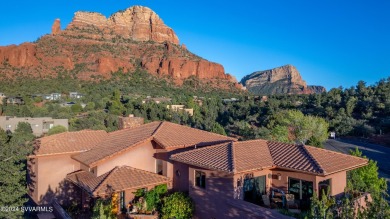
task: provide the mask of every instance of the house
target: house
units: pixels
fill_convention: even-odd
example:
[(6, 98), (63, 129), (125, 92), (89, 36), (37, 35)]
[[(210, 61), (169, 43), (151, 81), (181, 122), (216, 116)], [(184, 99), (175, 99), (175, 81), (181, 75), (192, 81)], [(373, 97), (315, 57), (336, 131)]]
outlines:
[[(61, 103), (60, 106), (63, 107), (70, 107), (76, 104), (75, 102), (64, 102), (66, 103)], [(83, 109), (87, 106), (86, 105), (85, 103), (80, 103), (80, 104)]]
[(12, 96), (4, 98), (6, 99), (6, 102), (7, 104), (20, 105), (24, 104), (24, 101), (22, 97), (18, 96)]
[(262, 195), (269, 194), (273, 191), (292, 194), (303, 209), (308, 208), (310, 199), (315, 193), (320, 194), (330, 188), (330, 195), (335, 196), (342, 195), (346, 186), (346, 171), (367, 165), (367, 159), (347, 155), (310, 146), (280, 143), (263, 140), (251, 140), (253, 141), (231, 142), (200, 148), (171, 155), (170, 160), (174, 161), (173, 165), (180, 167), (179, 171), (185, 176), (189, 194), (194, 200), (196, 206), (203, 206), (197, 209), (197, 217), (202, 218), (235, 218), (235, 215), (245, 215), (245, 211), (236, 207), (241, 206), (243, 202), (262, 204)]
[(56, 100), (60, 100), (61, 98), (61, 94), (59, 93), (53, 93), (49, 94), (43, 95), (43, 99), (45, 100), (49, 100), (53, 101)]
[(261, 218), (265, 215), (269, 218), (283, 218), (284, 216), (273, 210), (259, 206), (262, 202), (261, 195), (277, 192), (293, 194), (295, 199), (302, 206), (307, 205), (310, 197), (328, 188), (333, 196), (342, 194), (346, 185), (346, 172), (353, 169), (366, 165), (368, 160), (309, 146), (280, 143), (263, 140), (257, 140), (237, 142), (236, 139), (168, 122), (156, 122), (140, 125), (138, 119), (134, 126), (127, 127), (128, 119), (134, 117), (123, 117), (120, 121), (122, 129), (112, 132), (86, 130), (75, 132), (68, 132), (41, 138), (35, 141), (35, 153), (29, 156), (29, 174), (34, 182), (30, 188), (30, 196), (38, 203), (44, 204), (54, 198), (59, 199), (63, 198), (77, 200), (87, 206), (91, 199), (114, 193), (118, 194), (121, 207), (132, 200), (137, 189), (150, 189), (157, 185), (166, 184), (170, 190), (187, 192), (195, 202), (196, 206), (195, 218)]
[(41, 117), (37, 118), (25, 117), (19, 117), (1, 116), (0, 119), (0, 127), (4, 130), (14, 132), (19, 122), (26, 122), (30, 124), (34, 135), (39, 136), (46, 133), (53, 127), (59, 125), (64, 126), (67, 130), (68, 128), (68, 119), (53, 119), (50, 117)]
[(7, 97), (6, 96), (5, 94), (0, 92), (0, 104), (3, 104), (3, 100)]
[[(112, 132), (86, 130), (77, 132), (68, 132), (41, 138), (34, 142), (37, 149), (29, 158), (29, 174), (33, 180), (30, 191), (30, 195), (35, 202), (44, 204), (49, 202), (54, 197), (72, 196), (67, 189), (77, 187), (79, 191), (74, 193), (85, 203), (91, 198), (105, 195), (104, 189), (110, 188), (122, 195), (122, 199), (127, 203), (135, 197), (132, 192), (141, 188), (151, 188), (156, 185), (161, 184), (174, 185), (178, 183), (175, 178), (172, 163), (169, 159), (169, 152), (175, 150), (184, 150), (198, 146), (205, 146), (235, 140), (228, 137), (168, 122), (154, 122)], [(135, 175), (142, 181), (134, 182), (135, 178), (128, 178), (118, 186), (103, 180), (110, 176), (114, 180), (129, 175)], [(104, 182), (109, 183), (104, 187), (96, 187)]]
[(237, 102), (240, 100), (236, 98), (230, 98), (228, 99), (223, 99), (224, 104), (225, 103), (233, 102)]
[(82, 99), (80, 98), (84, 97), (84, 95), (80, 93), (76, 92), (69, 92), (69, 98), (74, 99)]
[(147, 98), (142, 100), (143, 105), (144, 103), (153, 102), (157, 103), (157, 104), (165, 102), (170, 102), (173, 100), (170, 98), (160, 97), (156, 98), (152, 98), (149, 96), (147, 96)]
[(191, 116), (193, 116), (193, 112), (194, 113), (192, 108), (185, 108), (185, 105), (167, 105), (167, 109), (169, 109), (176, 112), (181, 111), (183, 111), (187, 113)]

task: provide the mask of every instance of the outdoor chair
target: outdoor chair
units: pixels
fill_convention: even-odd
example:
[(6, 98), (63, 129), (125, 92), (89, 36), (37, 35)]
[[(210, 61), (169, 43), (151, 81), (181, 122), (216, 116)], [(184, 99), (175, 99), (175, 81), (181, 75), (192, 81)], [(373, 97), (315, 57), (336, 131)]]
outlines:
[(286, 201), (286, 205), (289, 211), (293, 213), (300, 213), (299, 207), (297, 202), (296, 202), (294, 194), (287, 194), (285, 195)]

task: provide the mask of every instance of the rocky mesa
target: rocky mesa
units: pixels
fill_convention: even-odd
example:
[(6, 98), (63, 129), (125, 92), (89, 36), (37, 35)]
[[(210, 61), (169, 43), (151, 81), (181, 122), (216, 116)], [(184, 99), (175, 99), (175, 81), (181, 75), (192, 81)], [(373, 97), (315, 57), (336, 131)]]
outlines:
[(0, 76), (10, 78), (18, 76), (39, 77), (55, 77), (59, 74), (68, 73), (80, 79), (89, 80), (96, 78), (110, 78), (112, 72), (120, 70), (124, 72), (131, 72), (137, 68), (141, 68), (154, 75), (171, 78), (179, 85), (187, 78), (194, 77), (207, 82), (218, 82), (222, 87), (241, 86), (230, 75), (226, 74), (222, 65), (204, 59), (190, 52), (185, 45), (180, 45), (178, 37), (172, 29), (164, 24), (163, 20), (153, 11), (146, 7), (134, 6), (125, 10), (117, 12), (107, 18), (102, 14), (91, 12), (76, 12), (71, 23), (62, 31), (59, 18), (54, 21), (51, 34), (44, 35), (35, 42), (0, 47)]
[(326, 91), (324, 87), (320, 86), (307, 86), (306, 82), (302, 78), (299, 72), (294, 66), (290, 65), (287, 65), (263, 71), (258, 71), (246, 76), (242, 79), (240, 83), (245, 86), (247, 90), (255, 94), (261, 95), (282, 94), (303, 94), (320, 93)]

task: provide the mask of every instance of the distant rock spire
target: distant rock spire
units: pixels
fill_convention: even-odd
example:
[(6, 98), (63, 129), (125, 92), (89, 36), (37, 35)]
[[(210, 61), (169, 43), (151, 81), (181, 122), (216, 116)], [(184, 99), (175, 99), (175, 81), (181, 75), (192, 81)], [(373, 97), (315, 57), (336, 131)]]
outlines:
[(57, 18), (54, 22), (52, 26), (52, 35), (56, 35), (60, 33), (61, 31), (60, 19)]

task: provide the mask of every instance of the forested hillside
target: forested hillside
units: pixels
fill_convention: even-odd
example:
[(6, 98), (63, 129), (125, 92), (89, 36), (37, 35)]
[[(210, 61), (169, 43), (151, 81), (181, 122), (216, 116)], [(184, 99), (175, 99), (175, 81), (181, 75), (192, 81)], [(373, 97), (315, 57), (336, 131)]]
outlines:
[[(336, 88), (321, 94), (299, 95), (284, 95), (270, 96), (266, 99), (250, 95), (245, 92), (238, 93), (236, 89), (229, 91), (216, 89), (194, 78), (187, 79), (181, 87), (176, 86), (167, 80), (155, 77), (141, 70), (138, 70), (131, 74), (115, 73), (113, 79), (96, 82), (89, 82), (77, 80), (68, 75), (62, 75), (54, 79), (46, 79), (34, 80), (23, 78), (12, 81), (0, 81), (1, 91), (8, 96), (17, 95), (23, 96), (25, 105), (2, 105), (2, 114), (6, 115), (39, 117), (44, 116), (51, 116), (55, 118), (68, 118), (70, 122), (70, 130), (95, 129), (115, 130), (117, 125), (117, 116), (133, 114), (144, 117), (147, 121), (166, 120), (237, 137), (243, 139), (265, 138), (288, 142), (300, 142), (320, 146), (322, 141), (326, 139), (328, 131), (335, 131), (337, 136), (347, 136), (368, 137), (373, 135), (386, 134), (390, 133), (390, 78), (382, 80), (371, 86), (367, 86), (362, 80), (355, 87), (347, 88)], [(78, 91), (85, 95), (81, 100), (77, 100), (75, 105), (71, 107), (60, 107), (61, 101), (43, 101), (41, 97), (31, 98), (32, 94), (56, 92), (65, 94), (71, 91)], [(171, 104), (181, 104), (194, 109), (193, 117), (183, 112), (174, 112), (167, 109), (167, 103), (142, 102), (147, 96), (172, 98)], [(86, 103), (86, 108), (81, 108), (79, 103)], [(232, 100), (225, 99), (236, 98)]]

